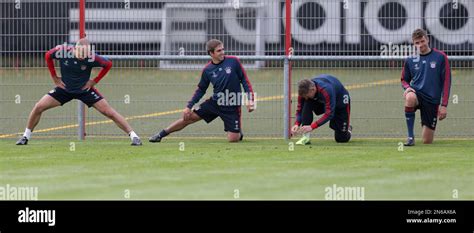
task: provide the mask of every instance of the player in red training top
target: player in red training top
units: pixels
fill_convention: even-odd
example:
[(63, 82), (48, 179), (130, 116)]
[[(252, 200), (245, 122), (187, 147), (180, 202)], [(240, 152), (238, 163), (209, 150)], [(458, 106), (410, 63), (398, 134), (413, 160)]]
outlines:
[[(45, 58), (54, 83), (56, 87), (38, 101), (30, 113), (26, 129), (22, 137), (17, 141), (16, 145), (26, 145), (30, 139), (32, 132), (40, 120), (42, 113), (47, 110), (64, 104), (74, 99), (79, 99), (89, 107), (94, 107), (102, 114), (116, 123), (119, 128), (129, 135), (132, 141), (132, 146), (137, 146), (142, 145), (140, 138), (133, 130), (123, 116), (113, 109), (94, 86), (108, 73), (112, 66), (112, 62), (92, 52), (90, 42), (84, 38), (78, 41), (75, 46), (61, 45), (55, 47), (47, 52)], [(103, 67), (96, 78), (90, 80), (91, 71), (93, 67)], [(60, 68), (62, 77), (58, 77), (55, 70), (53, 59), (57, 59), (60, 64)]]

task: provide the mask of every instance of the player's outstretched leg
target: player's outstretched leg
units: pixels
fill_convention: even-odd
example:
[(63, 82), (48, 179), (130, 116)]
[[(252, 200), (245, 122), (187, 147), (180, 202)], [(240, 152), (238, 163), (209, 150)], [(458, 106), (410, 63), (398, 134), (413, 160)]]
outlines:
[(32, 132), (38, 123), (39, 123), (42, 113), (47, 110), (61, 105), (59, 101), (48, 95), (45, 95), (37, 102), (30, 113), (28, 120), (27, 126), (23, 135), (16, 143), (16, 145), (27, 145), (27, 144), (30, 139)]
[(162, 139), (172, 133), (181, 130), (187, 126), (196, 122), (202, 119), (201, 117), (194, 112), (192, 112), (189, 118), (185, 120), (184, 118), (181, 118), (171, 124), (166, 128), (157, 133), (149, 138), (149, 142), (155, 143), (156, 142), (161, 142)]
[(138, 146), (142, 145), (142, 143), (139, 136), (135, 133), (131, 127), (122, 115), (119, 114), (116, 110), (111, 107), (105, 99), (101, 99), (101, 100), (97, 102), (92, 106), (95, 108), (101, 113), (108, 118), (114, 121), (117, 126), (130, 136), (131, 141), (132, 141), (131, 145), (134, 146)]
[(414, 133), (415, 113), (416, 109), (415, 108), (417, 105), (417, 97), (415, 93), (414, 92), (410, 92), (406, 94), (405, 99), (405, 112), (407, 127), (408, 133), (407, 142), (403, 145), (408, 146), (414, 146), (415, 144)]

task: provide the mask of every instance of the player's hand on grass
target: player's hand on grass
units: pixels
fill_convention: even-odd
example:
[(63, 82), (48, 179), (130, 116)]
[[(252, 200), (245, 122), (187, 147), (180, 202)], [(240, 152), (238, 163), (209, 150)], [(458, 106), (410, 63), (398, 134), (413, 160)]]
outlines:
[(65, 89), (65, 85), (63, 81), (62, 82), (61, 77), (57, 77), (57, 76), (53, 78), (53, 81), (56, 86), (62, 89)]
[(82, 86), (82, 90), (86, 90), (89, 91), (92, 87), (96, 85), (96, 82), (92, 80), (89, 80), (84, 86), (83, 88)]
[(185, 108), (183, 112), (183, 119), (186, 121), (190, 119), (192, 114), (192, 110), (189, 108)]
[(446, 118), (447, 114), (447, 107), (445, 106), (441, 106), (439, 109), (438, 114), (439, 120), (442, 120)]
[(304, 125), (306, 126), (302, 126), (299, 130), (300, 133), (302, 134), (307, 133), (312, 131), (314, 129), (309, 125)]
[(413, 88), (409, 87), (405, 90), (404, 95), (405, 98), (406, 96), (409, 92), (417, 93), (416, 92)]
[(254, 101), (250, 100), (249, 101), (247, 105), (246, 105), (248, 112), (253, 112), (255, 110), (255, 106)]

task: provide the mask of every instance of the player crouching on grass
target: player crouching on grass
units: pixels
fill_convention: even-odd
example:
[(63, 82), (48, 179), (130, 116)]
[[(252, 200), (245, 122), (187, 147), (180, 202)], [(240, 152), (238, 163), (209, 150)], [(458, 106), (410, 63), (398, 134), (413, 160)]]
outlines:
[[(158, 142), (171, 133), (181, 130), (187, 126), (203, 119), (209, 123), (219, 116), (224, 122), (224, 129), (227, 133), (227, 138), (229, 142), (238, 142), (242, 140), (243, 136), (241, 128), (241, 105), (244, 104), (242, 98), (237, 98), (241, 101), (232, 101), (235, 97), (248, 96), (248, 101), (247, 108), (250, 113), (254, 110), (254, 93), (250, 82), (242, 65), (237, 57), (224, 55), (224, 47), (222, 42), (212, 38), (206, 45), (208, 54), (211, 56), (211, 61), (207, 63), (202, 72), (200, 81), (194, 94), (189, 102), (183, 112), (182, 118), (174, 122), (165, 129), (149, 138), (149, 141), (153, 143)], [(203, 97), (211, 82), (214, 88), (212, 97), (203, 102), (196, 110), (191, 108)], [(243, 87), (246, 95), (242, 95), (241, 86)]]
[(446, 118), (447, 114), (447, 107), (450, 93), (451, 81), (451, 75), (449, 62), (445, 53), (434, 48), (429, 48), (429, 39), (426, 32), (422, 29), (416, 29), (412, 35), (413, 43), (419, 53), (419, 56), (413, 56), (406, 59), (402, 72), (401, 79), (401, 83), (404, 90), (405, 108), (405, 112), (408, 134), (407, 142), (403, 145), (410, 146), (415, 146), (414, 133), (415, 111), (420, 108), (422, 128), (422, 137), (424, 145), (433, 143), (435, 128), (436, 130), (437, 119), (442, 120)]
[[(323, 74), (311, 79), (304, 79), (298, 82), (298, 102), (296, 114), (296, 121), (291, 130), (293, 135), (297, 133), (302, 133), (303, 137), (295, 143), (298, 145), (305, 145), (310, 144), (310, 132), (320, 127), (330, 120), (330, 128), (335, 131), (335, 138), (336, 142), (343, 143), (348, 142), (351, 138), (352, 127), (350, 124), (350, 97), (348, 92), (339, 80), (332, 76)], [(317, 121), (313, 122), (313, 112), (318, 115), (324, 114)]]
[[(16, 145), (26, 145), (30, 139), (32, 131), (39, 122), (43, 112), (49, 109), (60, 106), (74, 99), (79, 99), (89, 107), (94, 107), (101, 113), (108, 118), (114, 121), (123, 131), (129, 135), (132, 141), (132, 146), (137, 146), (142, 145), (140, 138), (132, 129), (123, 116), (113, 109), (98, 91), (94, 87), (107, 73), (112, 68), (112, 62), (94, 53), (88, 40), (84, 38), (78, 41), (75, 46), (60, 45), (48, 51), (45, 56), (46, 62), (56, 87), (38, 101), (30, 113), (26, 129), (22, 137), (17, 141)], [(102, 67), (97, 77), (92, 80), (90, 78), (92, 67)], [(58, 77), (55, 70), (53, 59), (57, 59), (60, 63), (61, 75), (63, 77)]]

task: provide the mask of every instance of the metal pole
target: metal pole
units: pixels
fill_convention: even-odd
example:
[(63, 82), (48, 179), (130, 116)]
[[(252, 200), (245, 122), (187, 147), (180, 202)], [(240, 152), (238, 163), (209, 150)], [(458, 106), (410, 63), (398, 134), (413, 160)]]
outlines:
[(85, 138), (85, 105), (79, 100), (77, 100), (78, 104), (78, 139), (80, 140), (84, 140)]
[(291, 104), (290, 102), (290, 98), (284, 98), (290, 95), (289, 76), (289, 59), (285, 57), (284, 64), (284, 78), (283, 82), (284, 104), (284, 112), (283, 119), (284, 125), (284, 139), (286, 140), (290, 139), (290, 135), (289, 132), (290, 128), (288, 123), (290, 118), (290, 108)]
[[(78, 139), (80, 140), (84, 140), (85, 138), (85, 105), (82, 101), (78, 100), (77, 99), (78, 105)], [(84, 38), (86, 36), (85, 31), (85, 0), (79, 0), (79, 34), (80, 38)]]
[(291, 119), (290, 120), (291, 107), (291, 64), (288, 58), (292, 56), (293, 51), (291, 40), (292, 40), (291, 31), (292, 0), (286, 0), (285, 7), (285, 27), (286, 25), (285, 32), (285, 56), (286, 54), (285, 62), (285, 66), (287, 70), (285, 73), (286, 77), (285, 84), (288, 86), (285, 89), (285, 104), (286, 118), (284, 120), (286, 130), (285, 135), (285, 139), (289, 139), (291, 135), (290, 136), (290, 131)]

